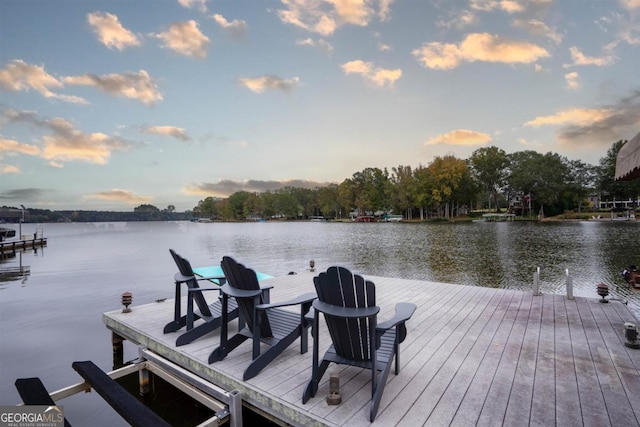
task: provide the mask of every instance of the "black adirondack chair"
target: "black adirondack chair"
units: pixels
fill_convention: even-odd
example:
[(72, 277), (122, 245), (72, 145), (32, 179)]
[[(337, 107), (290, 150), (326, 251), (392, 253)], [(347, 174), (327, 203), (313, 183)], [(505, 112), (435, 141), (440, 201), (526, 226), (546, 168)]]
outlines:
[[(316, 394), (321, 379), (331, 362), (355, 366), (371, 370), (372, 395), (370, 411), (370, 422), (375, 419), (394, 356), (395, 358), (395, 375), (400, 371), (399, 345), (406, 337), (407, 332), (405, 323), (415, 311), (417, 305), (410, 303), (398, 303), (395, 307), (395, 317), (377, 325), (377, 316), (380, 310), (376, 303), (374, 283), (363, 279), (360, 275), (354, 275), (344, 267), (331, 267), (313, 279), (318, 297), (313, 303), (314, 311), (314, 320), (313, 329), (314, 340), (312, 364), (312, 376), (303, 394), (303, 404)], [(319, 313), (323, 313), (333, 343), (319, 362)]]
[[(170, 249), (171, 254), (179, 270), (174, 276), (175, 284), (175, 295), (174, 320), (164, 327), (164, 333), (176, 332), (186, 325), (186, 332), (179, 336), (176, 341), (176, 346), (185, 345), (220, 327), (222, 323), (222, 302), (218, 294), (215, 302), (209, 305), (204, 297), (203, 292), (213, 290), (220, 292), (220, 287), (225, 281), (225, 277), (200, 277), (196, 276), (189, 261)], [(238, 308), (235, 301), (230, 301), (227, 308), (225, 323), (238, 317)], [(181, 315), (181, 284), (187, 284), (187, 315)], [(199, 280), (208, 280), (212, 287), (199, 287)], [(202, 318), (203, 322), (195, 326), (195, 321)], [(194, 302), (197, 307), (195, 311)]]
[[(309, 312), (312, 302), (316, 297), (314, 293), (309, 293), (289, 301), (278, 303), (265, 303), (263, 298), (255, 271), (237, 262), (232, 257), (224, 256), (221, 265), (228, 282), (221, 287), (223, 306), (223, 321), (220, 334), (220, 346), (210, 354), (208, 361), (212, 363), (223, 360), (228, 354), (247, 339), (252, 339), (252, 361), (246, 369), (243, 375), (243, 380), (248, 380), (254, 377), (299, 337), (301, 342), (301, 355), (308, 351), (308, 329), (311, 322), (304, 316)], [(232, 299), (236, 300), (241, 313), (241, 318), (245, 320), (246, 326), (229, 339), (228, 332), (225, 307)], [(279, 309), (282, 307), (300, 305), (300, 313)], [(270, 347), (261, 353), (261, 343), (266, 344)]]

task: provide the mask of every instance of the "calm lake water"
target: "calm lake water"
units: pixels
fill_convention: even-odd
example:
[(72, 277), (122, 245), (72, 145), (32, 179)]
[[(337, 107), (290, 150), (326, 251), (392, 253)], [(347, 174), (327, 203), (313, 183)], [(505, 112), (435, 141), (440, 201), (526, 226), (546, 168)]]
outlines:
[[(398, 277), (470, 285), (530, 290), (535, 267), (541, 267), (541, 290), (546, 293), (565, 293), (565, 269), (574, 277), (574, 295), (597, 298), (596, 285), (601, 282), (609, 284), (613, 297), (627, 299), (631, 308), (640, 316), (640, 293), (624, 283), (619, 273), (630, 264), (640, 264), (640, 222), (474, 223), (430, 223), (426, 224), (289, 222), (285, 223), (234, 223), (144, 222), (136, 223), (22, 224), (22, 234), (31, 234), (42, 228), (49, 245), (36, 251), (27, 251), (0, 262), (0, 270), (21, 266), (30, 268), (29, 276), (0, 282), (0, 405), (21, 402), (13, 384), (16, 378), (39, 376), (51, 392), (81, 380), (70, 365), (75, 360), (92, 360), (106, 372), (112, 368), (111, 336), (102, 323), (101, 313), (120, 308), (121, 292), (132, 291), (134, 306), (173, 296), (173, 275), (176, 269), (167, 249), (173, 248), (197, 266), (218, 264), (223, 255), (230, 255), (254, 269), (276, 276), (306, 269), (311, 258), (321, 270), (337, 263), (363, 275)], [(120, 418), (94, 393), (73, 396), (62, 401), (66, 415), (74, 425), (112, 426), (121, 423)], [(133, 346), (125, 345), (125, 361), (137, 357)], [(167, 322), (172, 318), (172, 306), (167, 304)]]

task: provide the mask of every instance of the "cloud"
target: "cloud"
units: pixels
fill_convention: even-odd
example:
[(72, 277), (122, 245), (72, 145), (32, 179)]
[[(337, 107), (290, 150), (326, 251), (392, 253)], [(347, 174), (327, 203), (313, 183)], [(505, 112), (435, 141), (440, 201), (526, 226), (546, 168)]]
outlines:
[(4, 164), (0, 164), (0, 174), (20, 174), (21, 172), (20, 168), (16, 167), (18, 166)]
[(355, 60), (342, 64), (341, 67), (346, 74), (358, 74), (362, 76), (367, 80), (381, 87), (387, 86), (391, 87), (402, 75), (402, 69), (394, 69), (394, 70), (377, 67), (372, 62), (365, 62), (361, 60)]
[(199, 30), (197, 22), (193, 20), (188, 21), (171, 25), (168, 31), (157, 34), (154, 36), (163, 41), (162, 46), (183, 55), (198, 58), (206, 58), (209, 39)]
[(379, 5), (378, 16), (380, 21), (384, 22), (390, 19), (391, 7), (392, 3), (396, 0), (380, 0)]
[(574, 46), (570, 48), (571, 55), (573, 62), (570, 64), (564, 64), (563, 67), (566, 68), (576, 66), (589, 65), (602, 66), (606, 66), (611, 65), (615, 62), (613, 56), (609, 55), (604, 56), (600, 57), (590, 57), (583, 54), (577, 47)]
[(525, 7), (517, 1), (509, 0), (470, 0), (470, 7), (473, 9), (487, 12), (495, 10), (501, 10), (511, 14), (525, 11)]
[(436, 24), (437, 26), (449, 29), (453, 27), (454, 28), (460, 29), (473, 24), (477, 21), (477, 15), (470, 11), (464, 10), (457, 14), (447, 21), (441, 20), (437, 21)]
[(436, 42), (428, 42), (423, 44), (421, 48), (412, 50), (412, 53), (421, 64), (426, 68), (446, 70), (455, 68), (463, 62), (472, 62), (477, 61), (511, 63), (531, 63), (541, 58), (549, 57), (549, 53), (544, 48), (528, 42), (510, 40), (499, 36), (486, 33), (471, 33), (459, 45)]
[(255, 78), (239, 78), (238, 82), (250, 90), (256, 93), (261, 93), (267, 90), (277, 90), (285, 92), (289, 92), (297, 87), (299, 83), (299, 77), (294, 77), (290, 79), (283, 79), (279, 77), (271, 75), (265, 75)]
[(107, 47), (122, 50), (130, 46), (140, 46), (140, 41), (133, 33), (122, 26), (117, 16), (113, 14), (102, 12), (95, 12), (87, 14), (87, 19), (93, 30), (96, 34), (99, 41)]
[(429, 139), (424, 145), (432, 145), (441, 144), (463, 146), (469, 146), (484, 145), (492, 140), (491, 136), (489, 134), (463, 129), (457, 129), (459, 130), (454, 130), (447, 133), (438, 135)]
[(71, 123), (61, 118), (55, 118), (48, 122), (53, 134), (43, 136), (44, 146), (42, 153), (42, 157), (47, 160), (59, 162), (80, 161), (103, 165), (107, 163), (113, 149), (122, 149), (126, 146), (122, 141), (108, 136), (102, 133), (85, 133), (75, 129)]
[(541, 21), (536, 19), (516, 19), (511, 22), (513, 27), (522, 29), (526, 31), (531, 34), (546, 37), (553, 41), (555, 44), (560, 44), (562, 40), (562, 35), (555, 30), (549, 27), (548, 25)]
[(581, 87), (580, 78), (579, 74), (576, 72), (573, 72), (565, 74), (565, 80), (569, 89), (576, 90), (580, 88)]
[(247, 25), (246, 21), (242, 20), (234, 20), (230, 22), (220, 14), (215, 14), (211, 16), (215, 22), (222, 28), (229, 33), (232, 37), (237, 38), (242, 38), (245, 36), (247, 29)]
[(571, 108), (548, 116), (539, 116), (534, 119), (529, 121), (524, 124), (526, 126), (537, 127), (545, 125), (578, 124), (582, 125), (603, 120), (611, 114), (610, 109), (599, 109)]
[(198, 10), (204, 13), (208, 10), (206, 4), (208, 0), (178, 0), (179, 4), (186, 8), (190, 9), (193, 8)]
[(52, 190), (45, 190), (33, 188), (26, 188), (24, 189), (20, 189), (10, 190), (6, 192), (0, 194), (0, 199), (7, 199), (11, 200), (15, 199), (22, 200), (27, 200), (31, 201), (36, 200), (43, 196), (46, 193)]
[[(338, 27), (345, 25), (367, 26), (375, 15), (381, 21), (387, 21), (390, 17), (391, 5), (394, 0), (380, 0), (376, 2), (368, 0), (280, 0), (284, 8), (277, 11), (278, 16), (282, 22), (313, 32), (326, 36), (333, 34)], [(377, 3), (378, 7), (377, 13), (374, 7)]]
[(64, 86), (63, 82), (46, 72), (43, 66), (39, 66), (28, 64), (21, 60), (17, 59), (10, 62), (4, 69), (0, 69), (0, 87), (5, 90), (12, 91), (27, 91), (32, 88), (46, 98), (58, 99), (66, 102), (82, 104), (86, 104), (87, 101), (79, 97), (60, 94), (53, 92), (52, 89), (59, 89)]
[(638, 9), (640, 9), (640, 0), (618, 0), (621, 5), (625, 8), (629, 10)]
[(14, 140), (9, 139), (5, 139), (0, 137), (0, 159), (6, 155), (21, 154), (36, 156), (40, 154), (40, 148), (34, 145), (25, 144)]
[(149, 203), (154, 199), (151, 197), (138, 195), (130, 191), (121, 189), (113, 189), (109, 191), (100, 192), (83, 196), (84, 199), (89, 199), (110, 201), (121, 202), (129, 204), (145, 204)]
[(640, 90), (635, 90), (632, 94), (611, 105), (591, 109), (573, 108), (561, 111), (548, 116), (541, 116), (525, 123), (525, 126), (559, 125), (560, 127), (557, 133), (559, 142), (569, 148), (576, 149), (590, 144), (601, 147), (609, 146), (614, 141), (627, 138), (635, 134), (640, 123)]
[(128, 149), (128, 144), (117, 138), (110, 137), (102, 133), (84, 133), (74, 128), (73, 124), (63, 118), (41, 119), (36, 113), (27, 111), (5, 110), (2, 115), (1, 122), (7, 124), (27, 123), (50, 133), (41, 137), (44, 143), (42, 148), (9, 140), (3, 145), (6, 152), (17, 154), (38, 155), (44, 159), (59, 166), (61, 162), (80, 161), (102, 165), (107, 163), (112, 151)]
[(53, 161), (49, 161), (48, 165), (51, 167), (60, 169), (64, 168), (64, 164), (59, 162)]
[(317, 47), (323, 51), (328, 55), (332, 54), (334, 49), (332, 45), (324, 39), (320, 39), (316, 40), (309, 38), (304, 39), (300, 39), (295, 42), (296, 45), (303, 46), (310, 46)]
[(145, 133), (163, 135), (170, 136), (179, 140), (184, 141), (188, 141), (191, 139), (183, 128), (172, 126), (150, 126), (146, 127), (142, 127), (141, 131)]
[(236, 192), (242, 191), (253, 192), (277, 191), (285, 187), (289, 187), (313, 189), (330, 184), (326, 182), (318, 182), (295, 179), (297, 180), (275, 181), (249, 180), (245, 181), (222, 180), (217, 183), (203, 183), (197, 184), (183, 188), (182, 192), (189, 195), (202, 196), (227, 197)]
[(100, 76), (93, 74), (66, 77), (62, 80), (67, 84), (74, 85), (91, 86), (111, 95), (118, 96), (123, 96), (127, 98), (134, 99), (148, 105), (152, 104), (163, 99), (162, 95), (159, 91), (155, 82), (144, 69), (137, 72), (130, 72), (122, 74), (108, 74)]

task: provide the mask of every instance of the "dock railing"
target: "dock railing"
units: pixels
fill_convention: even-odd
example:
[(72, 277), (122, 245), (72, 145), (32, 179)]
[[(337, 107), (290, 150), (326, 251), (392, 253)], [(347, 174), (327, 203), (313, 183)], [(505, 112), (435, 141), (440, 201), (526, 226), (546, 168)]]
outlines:
[[(566, 293), (567, 299), (572, 300), (574, 299), (573, 288), (573, 278), (569, 273), (569, 269), (565, 269), (565, 273)], [(540, 290), (540, 267), (537, 267), (533, 274), (533, 296), (539, 296), (543, 294)]]

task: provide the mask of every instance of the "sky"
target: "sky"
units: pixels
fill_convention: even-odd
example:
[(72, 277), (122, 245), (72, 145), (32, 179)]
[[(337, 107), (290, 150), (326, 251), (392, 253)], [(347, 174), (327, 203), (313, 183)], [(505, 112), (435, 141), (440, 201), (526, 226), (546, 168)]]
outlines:
[(309, 188), (341, 182), (366, 168), (425, 167), (437, 156), (453, 155), (464, 160), (481, 147), (495, 146), (509, 153), (527, 150), (551, 152), (597, 166), (615, 141), (632, 138), (640, 129), (640, 0), (141, 0), (119, 1), (67, 0), (1, 0), (0, 5), (0, 205), (30, 208), (129, 211), (142, 203), (188, 211), (208, 196), (226, 197), (235, 192), (275, 190), (286, 185)]

